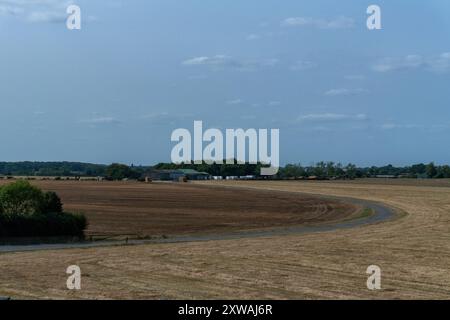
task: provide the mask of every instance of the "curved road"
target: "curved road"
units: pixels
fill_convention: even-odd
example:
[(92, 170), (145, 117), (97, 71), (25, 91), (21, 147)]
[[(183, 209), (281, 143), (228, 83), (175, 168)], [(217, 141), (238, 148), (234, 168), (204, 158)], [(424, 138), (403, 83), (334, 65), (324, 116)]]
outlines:
[[(331, 224), (323, 224), (316, 226), (296, 226), (266, 230), (244, 231), (222, 234), (199, 235), (185, 236), (175, 236), (167, 238), (161, 238), (149, 240), (128, 240), (128, 245), (186, 242), (235, 239), (265, 237), (288, 235), (294, 235), (328, 231), (351, 228), (380, 222), (388, 220), (395, 216), (395, 212), (390, 208), (375, 202), (352, 198), (328, 196), (323, 196), (323, 198), (342, 200), (361, 206), (366, 209), (370, 209), (374, 212), (369, 216)], [(0, 253), (47, 250), (82, 248), (87, 248), (111, 246), (121, 246), (126, 245), (123, 241), (99, 241), (95, 242), (78, 242), (68, 243), (46, 244), (16, 245), (0, 245)]]

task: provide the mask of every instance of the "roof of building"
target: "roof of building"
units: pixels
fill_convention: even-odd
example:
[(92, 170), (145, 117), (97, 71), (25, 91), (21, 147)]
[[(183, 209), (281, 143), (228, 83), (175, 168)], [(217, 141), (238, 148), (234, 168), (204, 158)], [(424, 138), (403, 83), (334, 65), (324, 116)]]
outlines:
[(177, 171), (180, 171), (185, 174), (192, 175), (210, 175), (209, 173), (205, 172), (199, 172), (193, 169), (180, 169)]

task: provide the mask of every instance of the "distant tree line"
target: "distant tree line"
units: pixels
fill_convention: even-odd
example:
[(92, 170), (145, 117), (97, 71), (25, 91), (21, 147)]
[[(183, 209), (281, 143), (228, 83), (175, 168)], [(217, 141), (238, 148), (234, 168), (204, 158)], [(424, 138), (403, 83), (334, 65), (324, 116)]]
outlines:
[[(416, 164), (411, 166), (397, 167), (390, 165), (379, 167), (374, 166), (370, 167), (358, 167), (352, 164), (343, 165), (339, 163), (329, 162), (320, 162), (307, 166), (303, 166), (300, 164), (289, 164), (280, 168), (278, 173), (274, 178), (284, 179), (289, 178), (302, 178), (315, 177), (319, 179), (351, 179), (369, 177), (385, 176), (409, 178), (450, 178), (450, 166), (446, 165), (438, 166), (433, 163), (425, 164)], [(264, 165), (260, 164), (215, 164), (209, 165), (203, 162), (202, 164), (184, 164), (160, 163), (153, 167), (155, 169), (193, 169), (202, 172), (206, 172), (214, 176), (245, 176), (247, 175), (260, 176), (260, 169)]]
[[(111, 180), (138, 179), (150, 170), (163, 170), (192, 169), (202, 172), (206, 172), (214, 176), (260, 176), (260, 170), (263, 164), (236, 164), (208, 164), (204, 162), (200, 164), (189, 163), (185, 164), (160, 163), (152, 167), (148, 166), (138, 166), (115, 163), (110, 165), (70, 162), (0, 162), (0, 175), (7, 176), (51, 176), (55, 177), (62, 176), (75, 177), (80, 176), (95, 177), (99, 176)], [(382, 166), (360, 167), (350, 163), (345, 165), (332, 162), (319, 162), (306, 166), (299, 164), (289, 164), (280, 168), (278, 174), (272, 178), (282, 179), (315, 177), (319, 179), (348, 179), (383, 176), (410, 178), (450, 178), (450, 165), (436, 165), (432, 162), (427, 164), (422, 163), (409, 166), (398, 167), (391, 165)]]
[(115, 180), (127, 178), (133, 179), (139, 177), (149, 167), (136, 166), (132, 165), (130, 166), (119, 164), (113, 164), (109, 165), (74, 162), (0, 162), (0, 175), (5, 176), (32, 176), (65, 177), (106, 177)]
[(104, 176), (107, 165), (103, 165), (86, 163), (72, 162), (0, 162), (0, 175), (9, 176), (82, 176)]
[(368, 167), (358, 167), (352, 164), (343, 165), (339, 163), (329, 162), (319, 162), (310, 166), (303, 166), (299, 164), (289, 164), (279, 170), (278, 176), (281, 178), (307, 177), (314, 176), (318, 178), (329, 179), (333, 178), (342, 179), (367, 178), (372, 177), (386, 177), (409, 178), (450, 178), (450, 166), (446, 165), (438, 166), (433, 163), (425, 164), (421, 163), (410, 166), (396, 167), (392, 165), (388, 165), (379, 167), (374, 166)]

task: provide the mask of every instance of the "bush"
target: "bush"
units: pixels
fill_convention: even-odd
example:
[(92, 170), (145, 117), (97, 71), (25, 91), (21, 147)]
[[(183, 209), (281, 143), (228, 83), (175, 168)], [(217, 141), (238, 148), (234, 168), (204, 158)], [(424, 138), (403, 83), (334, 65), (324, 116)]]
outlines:
[(18, 181), (0, 188), (0, 237), (34, 237), (57, 236), (82, 236), (87, 226), (87, 220), (84, 215), (68, 213), (63, 212), (63, 205), (58, 195), (53, 192), (43, 192), (38, 188), (31, 185), (26, 181)]
[(7, 215), (29, 215), (42, 213), (42, 209), (44, 201), (44, 196), (41, 190), (33, 186), (28, 181), (20, 180), (16, 182), (5, 186), (0, 189), (0, 213)]
[(5, 215), (0, 215), (0, 237), (40, 237), (63, 236), (83, 236), (83, 231), (87, 226), (87, 221), (85, 216), (79, 214), (65, 213), (48, 213), (46, 214), (22, 215), (11, 216)]
[(43, 205), (42, 212), (62, 213), (63, 209), (62, 203), (58, 195), (54, 192), (45, 192), (43, 196)]

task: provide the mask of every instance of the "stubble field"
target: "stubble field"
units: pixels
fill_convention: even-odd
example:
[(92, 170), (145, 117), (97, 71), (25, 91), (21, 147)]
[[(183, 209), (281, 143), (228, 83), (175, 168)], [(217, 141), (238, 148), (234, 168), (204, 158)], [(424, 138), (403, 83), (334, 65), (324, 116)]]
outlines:
[[(373, 298), (388, 299), (423, 299), (427, 298), (450, 299), (450, 189), (440, 183), (435, 186), (405, 183), (359, 182), (312, 182), (280, 181), (254, 182), (237, 181), (233, 182), (205, 183), (214, 185), (223, 184), (240, 192), (252, 190), (259, 192), (274, 192), (285, 191), (360, 198), (384, 203), (399, 210), (400, 214), (395, 219), (371, 225), (319, 233), (246, 239), (167, 244), (157, 244), (132, 246), (0, 254), (0, 294), (22, 298), (101, 298), (142, 298), (159, 299), (176, 298), (313, 299)], [(65, 286), (66, 277), (65, 270), (71, 264), (80, 265), (83, 274), (81, 291), (68, 291)], [(382, 273), (382, 291), (369, 291), (366, 286), (366, 268), (374, 264), (380, 266)]]

